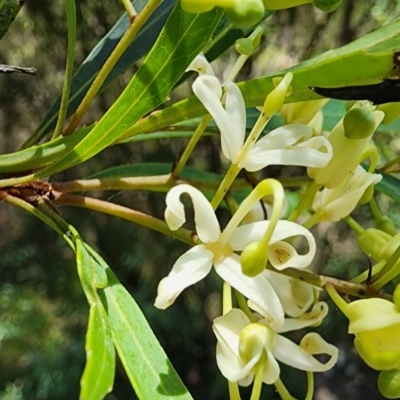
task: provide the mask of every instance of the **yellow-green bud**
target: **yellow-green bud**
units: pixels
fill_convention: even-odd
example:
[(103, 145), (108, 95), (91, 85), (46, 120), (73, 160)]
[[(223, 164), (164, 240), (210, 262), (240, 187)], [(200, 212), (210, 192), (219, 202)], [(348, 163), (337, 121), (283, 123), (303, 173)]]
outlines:
[(268, 259), (267, 251), (261, 241), (256, 241), (258, 242), (253, 242), (246, 246), (242, 252), (240, 257), (242, 269), (243, 274), (247, 276), (252, 277), (256, 276), (263, 272), (266, 266)]
[(314, 6), (325, 12), (331, 12), (337, 9), (341, 4), (343, 0), (313, 0)]
[(389, 259), (392, 255), (397, 249), (400, 245), (400, 234), (397, 234), (388, 241), (381, 250), (380, 253), (381, 259)]
[(378, 106), (377, 109), (383, 111), (385, 115), (385, 116), (382, 122), (385, 125), (390, 123), (397, 119), (400, 115), (400, 105), (399, 101), (394, 103), (390, 103), (384, 104)]
[(240, 334), (239, 339), (239, 354), (241, 358), (245, 361), (249, 361), (256, 356), (261, 357), (262, 352), (267, 350), (272, 351), (275, 346), (276, 338), (275, 334), (273, 330), (267, 326), (259, 323), (252, 323), (243, 328)]
[(372, 135), (375, 129), (375, 120), (374, 116), (369, 107), (362, 107), (358, 108), (354, 108), (347, 112), (344, 118), (343, 123), (345, 137), (349, 139), (363, 139), (367, 138)]
[(392, 236), (396, 235), (397, 233), (397, 229), (395, 225), (391, 219), (387, 216), (383, 216), (380, 221), (377, 222), (375, 228), (387, 233)]
[(400, 285), (397, 285), (393, 293), (393, 301), (399, 311), (400, 311)]
[(381, 260), (380, 253), (382, 249), (386, 244), (392, 237), (392, 236), (384, 232), (374, 228), (368, 228), (359, 235), (357, 236), (357, 240), (360, 248), (367, 256), (371, 256), (373, 259), (378, 261)]
[(249, 37), (245, 38), (238, 39), (235, 43), (235, 48), (238, 53), (244, 55), (248, 56), (252, 55), (255, 49), (259, 46), (264, 29), (260, 26), (259, 25)]
[(383, 371), (379, 374), (377, 382), (378, 388), (381, 394), (385, 397), (389, 399), (396, 399), (400, 397), (400, 370), (396, 369), (385, 371)]
[(225, 9), (226, 17), (234, 24), (240, 27), (250, 27), (254, 25), (260, 21), (263, 16), (265, 11), (264, 6), (261, 0), (248, 0), (244, 1), (236, 1), (235, 7)]
[(374, 191), (374, 185), (370, 185), (365, 191), (359, 201), (358, 204), (364, 204), (368, 203), (371, 199), (373, 195)]
[(193, 13), (203, 13), (207, 12), (211, 10), (216, 6), (218, 5), (215, 1), (193, 0), (181, 0), (181, 5), (182, 9), (186, 12)]

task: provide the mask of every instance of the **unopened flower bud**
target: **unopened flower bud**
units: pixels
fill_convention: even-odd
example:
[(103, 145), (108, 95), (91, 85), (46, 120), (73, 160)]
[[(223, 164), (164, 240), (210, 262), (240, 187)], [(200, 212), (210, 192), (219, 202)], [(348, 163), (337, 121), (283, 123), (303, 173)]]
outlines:
[(381, 394), (385, 397), (389, 399), (398, 399), (400, 396), (400, 370), (396, 368), (388, 371), (383, 371), (379, 374), (377, 382), (378, 388)]
[(225, 8), (226, 16), (231, 22), (237, 26), (242, 27), (250, 27), (254, 25), (261, 20), (264, 14), (265, 10), (263, 4), (261, 0), (250, 0), (242, 1), (238, 0), (240, 1), (236, 1), (235, 7), (231, 8)]
[(400, 245), (400, 234), (398, 234), (393, 237), (391, 237), (389, 241), (385, 244), (380, 253), (381, 259), (389, 259), (392, 255), (397, 249)]
[(374, 115), (368, 107), (358, 107), (352, 109), (346, 113), (343, 121), (344, 133), (345, 137), (349, 139), (363, 139), (367, 138), (372, 135), (375, 129), (375, 120)]
[(389, 235), (393, 236), (397, 234), (397, 228), (391, 219), (387, 216), (383, 216), (376, 224), (376, 229), (378, 229), (389, 234)]
[(291, 82), (293, 78), (293, 74), (288, 72), (275, 88), (267, 97), (265, 101), (263, 109), (265, 113), (269, 116), (274, 115), (281, 108), (288, 93)]
[(268, 259), (267, 251), (261, 241), (256, 241), (258, 242), (253, 242), (246, 246), (242, 252), (240, 257), (242, 269), (242, 271), (246, 276), (253, 277), (263, 272), (266, 266)]
[(249, 37), (245, 38), (238, 39), (235, 43), (235, 48), (238, 53), (244, 55), (248, 56), (252, 55), (255, 49), (257, 49), (260, 43), (263, 32), (263, 28), (259, 25)]
[(357, 237), (358, 244), (360, 248), (366, 255), (371, 257), (375, 260), (380, 260), (380, 251), (392, 237), (392, 236), (380, 230), (373, 228), (368, 228), (359, 235)]
[(260, 357), (264, 348), (266, 351), (271, 351), (275, 348), (276, 337), (274, 331), (269, 327), (265, 325), (258, 323), (252, 323), (243, 328), (240, 334), (239, 341), (239, 352), (240, 356), (243, 360), (247, 362), (251, 360), (255, 357)]
[(400, 117), (400, 105), (399, 101), (394, 103), (390, 103), (384, 104), (378, 106), (377, 109), (384, 112), (385, 116), (382, 122), (383, 125), (389, 124), (395, 120), (399, 117)]
[(393, 301), (397, 308), (400, 313), (400, 285), (397, 285), (393, 293)]

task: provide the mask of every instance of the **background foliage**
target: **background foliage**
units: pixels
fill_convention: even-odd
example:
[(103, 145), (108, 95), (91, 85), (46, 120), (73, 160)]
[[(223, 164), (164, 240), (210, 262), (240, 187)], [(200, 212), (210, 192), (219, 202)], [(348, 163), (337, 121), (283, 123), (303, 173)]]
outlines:
[[(80, 377), (85, 363), (84, 342), (88, 311), (88, 307), (77, 276), (74, 256), (57, 235), (38, 220), (8, 205), (0, 203), (0, 352), (0, 399), (52, 399), (78, 398)], [(153, 307), (158, 282), (168, 271), (185, 246), (157, 233), (121, 220), (77, 209), (61, 208), (60, 212), (105, 259), (138, 303), (172, 362), (195, 399), (225, 399), (226, 385), (215, 364), (215, 342), (210, 321), (218, 314), (220, 306), (220, 281), (213, 275), (183, 293), (173, 307), (161, 312)], [(1, 43), (0, 58), (3, 63), (37, 67), (37, 76), (0, 75), (0, 153), (15, 151), (36, 128), (62, 87), (66, 48), (66, 24), (63, 0), (29, 0)], [(323, 14), (308, 6), (277, 12), (265, 22), (266, 33), (259, 52), (247, 63), (238, 81), (284, 68), (332, 48), (345, 44), (375, 29), (400, 14), (400, 5), (392, 1), (372, 1), (356, 2), (345, 0), (342, 6), (333, 14)], [(337, 367), (325, 374), (317, 375), (316, 399), (379, 398), (375, 384), (374, 373), (361, 362), (352, 348), (352, 337), (346, 334), (346, 321), (339, 313), (331, 312), (320, 328), (325, 339), (338, 345), (342, 351)], [(170, 162), (179, 155), (186, 142), (182, 139), (171, 142), (160, 140), (113, 146), (86, 163), (52, 179), (74, 179), (114, 165), (144, 162)], [(369, 262), (355, 250), (355, 239), (344, 224), (339, 223), (334, 228), (324, 225), (315, 230), (321, 250), (314, 266), (320, 273), (347, 278)], [(77, 1), (78, 39), (75, 65), (79, 65), (105, 33), (113, 26), (123, 12), (121, 4), (116, 0), (92, 1)], [(162, 218), (164, 209), (163, 194), (142, 192), (104, 193), (97, 195)], [(104, 114), (124, 88), (135, 70), (133, 66), (96, 99), (85, 119), (89, 123)], [(203, 169), (217, 171), (223, 169), (215, 139), (207, 136), (200, 143), (192, 160), (201, 164)], [(133, 398), (134, 394), (121, 365), (117, 363), (116, 382), (108, 400)], [(284, 371), (293, 374), (293, 395), (301, 397), (304, 377), (296, 372)], [(236, 54), (228, 51), (217, 66), (221, 73)], [(184, 82), (173, 95), (179, 99), (190, 92), (189, 84)], [(387, 211), (397, 224), (400, 220), (395, 211), (388, 202)], [(269, 176), (282, 176), (280, 168), (274, 167), (267, 170)], [(387, 153), (396, 150), (396, 141), (392, 141), (391, 148), (382, 141)], [(360, 208), (359, 221), (368, 216), (366, 209)]]

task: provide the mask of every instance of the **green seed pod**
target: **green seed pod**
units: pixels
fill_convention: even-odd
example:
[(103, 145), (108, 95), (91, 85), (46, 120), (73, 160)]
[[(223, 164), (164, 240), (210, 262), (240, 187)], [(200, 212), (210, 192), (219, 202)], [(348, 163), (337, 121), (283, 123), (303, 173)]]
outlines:
[(341, 4), (343, 0), (313, 0), (314, 6), (319, 9), (325, 12), (331, 12), (337, 9)]
[(389, 399), (396, 399), (400, 397), (400, 370), (396, 369), (391, 369), (393, 370), (383, 371), (379, 374), (377, 382), (378, 388), (381, 394), (385, 397)]
[(343, 120), (343, 124), (345, 133), (345, 137), (349, 139), (365, 139), (372, 135), (375, 129), (375, 119), (373, 114), (368, 107), (363, 107), (359, 108), (354, 108), (347, 112)]

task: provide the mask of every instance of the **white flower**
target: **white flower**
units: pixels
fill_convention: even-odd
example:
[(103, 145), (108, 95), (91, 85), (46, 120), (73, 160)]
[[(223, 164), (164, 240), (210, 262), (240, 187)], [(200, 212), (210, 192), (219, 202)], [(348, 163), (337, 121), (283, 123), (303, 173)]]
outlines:
[(206, 58), (196, 58), (190, 68), (201, 72), (193, 84), (193, 91), (213, 118), (221, 133), (221, 144), (223, 155), (234, 164), (249, 171), (257, 171), (269, 165), (295, 165), (319, 168), (326, 166), (332, 157), (332, 147), (328, 139), (323, 136), (312, 137), (313, 133), (311, 128), (305, 125), (299, 124), (288, 125), (275, 129), (254, 144), (251, 150), (246, 154), (239, 153), (244, 144), (246, 125), (246, 110), (243, 97), (237, 85), (231, 82), (225, 85), (224, 107), (221, 101), (223, 92), (220, 82), (215, 76), (207, 73)]
[[(322, 302), (315, 304), (311, 312), (298, 319), (286, 319), (279, 329), (270, 326), (267, 319), (252, 323), (242, 310), (234, 309), (225, 315), (214, 319), (213, 329), (218, 341), (216, 354), (218, 366), (225, 378), (232, 382), (236, 382), (244, 386), (249, 385), (254, 379), (255, 368), (258, 363), (263, 362), (263, 382), (267, 384), (272, 384), (278, 380), (280, 372), (277, 360), (295, 368), (306, 371), (319, 372), (326, 371), (333, 367), (338, 357), (338, 349), (324, 341), (321, 336), (315, 333), (310, 333), (304, 336), (299, 346), (278, 333), (298, 329), (315, 324), (322, 320), (327, 313), (327, 305)], [(312, 354), (328, 354), (331, 358), (325, 363), (321, 363)], [(266, 361), (261, 361), (264, 354)]]
[[(269, 314), (276, 324), (282, 324), (284, 313), (281, 304), (266, 275), (260, 274), (254, 277), (248, 277), (242, 273), (239, 255), (234, 251), (241, 251), (250, 243), (260, 240), (264, 235), (270, 223), (268, 220), (237, 227), (230, 222), (222, 233), (219, 224), (211, 205), (202, 193), (189, 185), (184, 184), (172, 188), (167, 195), (165, 218), (170, 229), (175, 230), (182, 226), (185, 221), (185, 211), (180, 199), (181, 194), (187, 193), (192, 201), (195, 214), (195, 222), (197, 234), (202, 243), (190, 249), (177, 260), (168, 276), (161, 281), (158, 290), (158, 295), (155, 302), (156, 307), (164, 309), (171, 305), (180, 293), (187, 287), (204, 278), (210, 271), (213, 266), (220, 277), (249, 299), (267, 309)], [(296, 223), (287, 221), (278, 221), (267, 249), (269, 259), (273, 266), (280, 269), (288, 267), (305, 268), (310, 264), (315, 254), (315, 240), (309, 231)], [(294, 247), (282, 240), (302, 234), (308, 242), (308, 253), (304, 255), (298, 255)]]
[(372, 174), (365, 171), (361, 166), (357, 166), (348, 179), (343, 181), (340, 185), (332, 189), (325, 188), (316, 194), (312, 206), (314, 211), (321, 214), (322, 220), (335, 222), (349, 215), (354, 209), (368, 187), (381, 181), (383, 175), (377, 174)]

